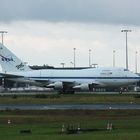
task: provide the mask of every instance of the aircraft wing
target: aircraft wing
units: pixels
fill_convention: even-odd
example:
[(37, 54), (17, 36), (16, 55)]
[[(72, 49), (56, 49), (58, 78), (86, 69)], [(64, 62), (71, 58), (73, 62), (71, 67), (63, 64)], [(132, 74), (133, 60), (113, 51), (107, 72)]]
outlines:
[(38, 82), (35, 80), (29, 78), (21, 75), (11, 74), (7, 73), (9, 74), (5, 73), (0, 73), (0, 77), (2, 78), (6, 78), (8, 80), (14, 81), (22, 83), (26, 83), (38, 86), (42, 86), (43, 84), (44, 83), (40, 83), (38, 80)]
[(0, 73), (0, 76), (9, 80), (20, 82), (27, 83), (39, 86), (46, 86), (47, 88), (62, 89), (76, 89), (87, 90), (92, 89), (97, 86), (102, 86), (103, 84), (95, 80), (96, 81), (91, 81), (90, 83), (86, 82), (88, 83), (82, 83), (78, 82), (78, 83), (74, 81), (58, 81), (52, 82), (51, 80), (43, 79), (43, 80), (39, 78), (31, 78), (20, 75), (7, 73)]

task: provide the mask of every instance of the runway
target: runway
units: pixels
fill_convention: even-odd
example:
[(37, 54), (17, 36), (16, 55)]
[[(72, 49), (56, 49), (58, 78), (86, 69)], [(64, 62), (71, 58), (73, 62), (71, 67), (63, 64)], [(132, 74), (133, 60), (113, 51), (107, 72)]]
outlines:
[(54, 105), (50, 104), (46, 104), (34, 105), (27, 104), (9, 105), (0, 105), (0, 110), (108, 110), (112, 109), (115, 110), (119, 109), (121, 110), (128, 109), (132, 110), (130, 109), (138, 109), (139, 111), (140, 107), (140, 104), (135, 104), (129, 103), (131, 104), (52, 104)]

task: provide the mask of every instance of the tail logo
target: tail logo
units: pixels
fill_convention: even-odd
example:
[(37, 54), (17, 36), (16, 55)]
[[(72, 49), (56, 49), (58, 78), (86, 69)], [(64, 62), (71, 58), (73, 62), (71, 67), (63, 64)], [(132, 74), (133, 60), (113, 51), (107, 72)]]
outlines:
[(15, 67), (17, 67), (17, 69), (23, 68), (25, 66), (23, 65), (25, 64), (21, 63)]
[(0, 56), (1, 56), (1, 60), (7, 62), (14, 61), (12, 57), (11, 58), (5, 57), (1, 55)]

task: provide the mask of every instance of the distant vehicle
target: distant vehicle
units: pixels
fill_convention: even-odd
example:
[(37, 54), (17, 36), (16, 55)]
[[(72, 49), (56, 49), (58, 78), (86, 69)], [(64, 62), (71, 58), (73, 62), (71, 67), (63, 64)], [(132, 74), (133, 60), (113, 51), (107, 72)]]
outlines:
[(9, 50), (4, 46), (0, 43), (0, 63), (2, 67), (2, 71), (0, 75), (7, 80), (10, 80), (18, 82), (28, 83), (34, 85), (42, 87), (53, 88), (58, 91), (62, 93), (74, 93), (74, 91), (78, 90), (87, 91), (91, 91), (94, 89), (92, 88), (101, 87), (121, 87), (126, 86), (139, 81), (140, 77), (132, 72), (126, 69), (122, 68), (99, 68), (73, 69), (49, 69), (33, 70), (24, 63), (18, 58)]

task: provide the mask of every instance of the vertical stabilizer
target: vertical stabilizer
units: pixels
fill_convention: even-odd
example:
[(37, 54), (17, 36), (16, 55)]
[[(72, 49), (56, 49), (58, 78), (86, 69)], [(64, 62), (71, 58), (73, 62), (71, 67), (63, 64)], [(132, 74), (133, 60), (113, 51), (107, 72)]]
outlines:
[(31, 70), (28, 66), (24, 65), (26, 64), (24, 63), (18, 58), (8, 49), (3, 45), (0, 43), (0, 62), (2, 69), (3, 72), (10, 72), (27, 71)]

